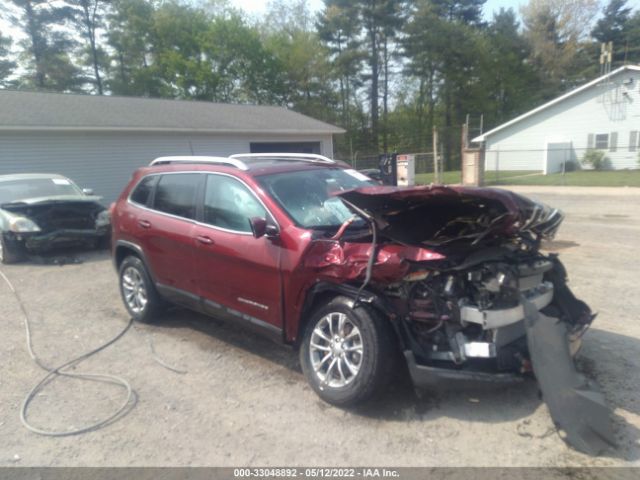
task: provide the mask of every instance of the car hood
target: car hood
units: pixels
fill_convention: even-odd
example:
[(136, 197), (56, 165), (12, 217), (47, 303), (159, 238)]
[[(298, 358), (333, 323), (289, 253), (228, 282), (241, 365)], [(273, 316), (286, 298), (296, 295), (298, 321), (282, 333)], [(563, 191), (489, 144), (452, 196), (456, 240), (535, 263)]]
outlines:
[(0, 205), (0, 208), (12, 212), (18, 213), (34, 206), (45, 206), (63, 204), (99, 204), (102, 197), (98, 196), (78, 195), (61, 195), (55, 196), (37, 197), (22, 199)]
[(510, 191), (504, 189), (431, 185), (433, 186), (405, 187), (373, 186), (343, 192), (338, 196), (356, 211), (374, 221), (380, 232), (388, 238), (405, 244), (439, 246), (461, 242), (476, 244), (490, 239), (518, 236), (526, 240), (536, 241), (553, 237), (564, 217), (560, 211)]

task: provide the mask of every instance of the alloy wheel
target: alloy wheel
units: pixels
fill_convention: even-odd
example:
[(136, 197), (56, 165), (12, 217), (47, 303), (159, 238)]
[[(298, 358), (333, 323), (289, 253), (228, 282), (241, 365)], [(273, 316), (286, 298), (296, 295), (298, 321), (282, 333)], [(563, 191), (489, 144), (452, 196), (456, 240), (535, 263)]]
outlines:
[(128, 267), (123, 271), (121, 282), (125, 300), (129, 308), (133, 313), (138, 314), (142, 312), (147, 304), (148, 300), (148, 296), (144, 280), (139, 270), (133, 267)]
[(364, 347), (360, 331), (356, 325), (350, 320), (346, 314), (339, 312), (333, 312), (322, 317), (315, 326), (310, 338), (309, 353), (312, 367), (315, 374), (322, 384), (332, 388), (341, 388), (352, 382), (356, 377), (362, 365)]

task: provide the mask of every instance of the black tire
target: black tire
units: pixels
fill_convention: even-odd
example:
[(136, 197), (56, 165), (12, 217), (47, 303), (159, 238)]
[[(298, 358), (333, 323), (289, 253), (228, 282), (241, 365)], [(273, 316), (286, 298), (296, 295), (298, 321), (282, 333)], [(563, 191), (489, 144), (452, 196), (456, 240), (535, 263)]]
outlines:
[(24, 259), (24, 251), (23, 247), (19, 244), (7, 240), (1, 232), (0, 235), (0, 262), (3, 264), (12, 264), (20, 262)]
[[(396, 360), (396, 341), (395, 334), (388, 320), (370, 307), (363, 305), (353, 308), (353, 300), (342, 296), (338, 296), (331, 300), (328, 304), (320, 306), (313, 312), (304, 334), (300, 350), (300, 360), (303, 371), (312, 388), (324, 401), (337, 406), (347, 407), (363, 403), (381, 391), (388, 385)], [(314, 330), (330, 314), (335, 313), (346, 315), (347, 320), (359, 329), (362, 342), (362, 355), (359, 369), (350, 382), (343, 386), (331, 386), (321, 379), (312, 366), (311, 349), (311, 341)]]
[[(125, 258), (120, 265), (119, 270), (119, 288), (124, 305), (128, 312), (135, 321), (146, 323), (152, 323), (163, 309), (163, 303), (162, 299), (158, 293), (144, 264), (141, 259), (132, 255)], [(132, 292), (130, 290), (126, 293), (125, 281), (125, 275), (134, 276), (137, 280), (139, 279), (146, 293), (146, 303), (139, 310), (135, 308), (127, 298), (127, 294)]]

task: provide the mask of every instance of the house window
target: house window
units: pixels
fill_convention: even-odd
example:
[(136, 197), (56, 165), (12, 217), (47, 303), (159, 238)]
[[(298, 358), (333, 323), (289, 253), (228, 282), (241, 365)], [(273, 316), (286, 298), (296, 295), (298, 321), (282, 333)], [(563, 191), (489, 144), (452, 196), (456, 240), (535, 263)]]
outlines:
[(595, 148), (598, 149), (604, 150), (608, 149), (609, 145), (609, 134), (596, 134), (595, 137)]
[(614, 152), (618, 151), (617, 150), (618, 138), (618, 133), (616, 132), (611, 132), (610, 136), (609, 147), (609, 151)]
[(633, 152), (637, 151), (638, 141), (638, 131), (631, 131), (629, 137), (628, 151)]

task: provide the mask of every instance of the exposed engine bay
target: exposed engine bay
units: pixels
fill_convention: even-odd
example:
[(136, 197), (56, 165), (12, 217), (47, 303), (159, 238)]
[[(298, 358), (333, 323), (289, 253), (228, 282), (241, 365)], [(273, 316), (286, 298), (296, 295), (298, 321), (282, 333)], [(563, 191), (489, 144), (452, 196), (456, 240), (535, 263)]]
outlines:
[[(540, 251), (541, 240), (553, 238), (563, 219), (562, 213), (506, 190), (433, 186), (404, 189), (377, 187), (344, 192), (339, 196), (357, 215), (369, 222), (370, 230), (350, 233), (347, 225), (330, 238), (319, 238), (307, 256), (307, 266), (315, 267), (325, 280), (350, 280), (359, 293), (359, 301), (376, 303), (387, 312), (396, 330), (414, 383), (419, 387), (431, 387), (445, 380), (505, 382), (521, 379), (523, 374), (534, 373), (558, 428), (565, 431), (567, 442), (582, 451), (596, 455), (614, 441), (603, 394), (575, 370), (573, 359), (579, 349), (582, 337), (595, 317), (587, 305), (573, 295), (567, 285), (567, 274), (556, 254), (546, 255)], [(586, 414), (575, 414), (579, 408)]]
[[(510, 345), (522, 341), (525, 334), (524, 323), (524, 311), (521, 301), (521, 296), (533, 303), (538, 310), (545, 308), (553, 301), (554, 287), (545, 275), (554, 268), (553, 260), (542, 257), (513, 255), (489, 258), (461, 270), (455, 269), (415, 271), (405, 277), (405, 281), (385, 289), (385, 295), (406, 320), (407, 336), (414, 341), (413, 350), (417, 359), (435, 364), (442, 362), (451, 362), (458, 366), (477, 359), (475, 365), (480, 371), (489, 368), (501, 371), (531, 371), (530, 361), (520, 351), (522, 345)], [(579, 320), (590, 323), (591, 315), (586, 312)]]

